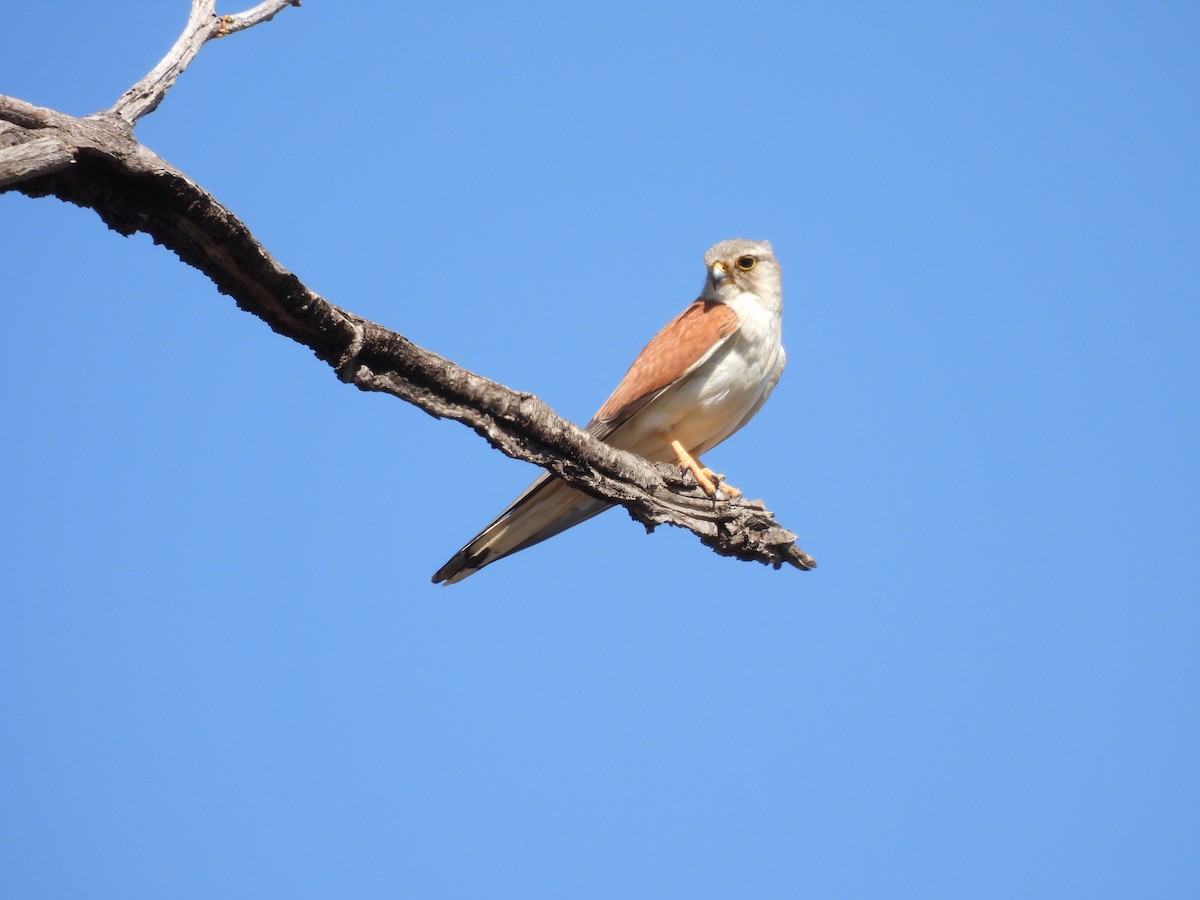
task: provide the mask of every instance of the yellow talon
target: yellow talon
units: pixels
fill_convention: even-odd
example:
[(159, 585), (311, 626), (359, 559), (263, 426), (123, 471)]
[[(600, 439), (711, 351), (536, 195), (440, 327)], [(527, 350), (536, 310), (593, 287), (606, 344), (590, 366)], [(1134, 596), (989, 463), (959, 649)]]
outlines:
[(713, 483), (718, 485), (721, 491), (732, 499), (736, 499), (742, 497), (742, 492), (735, 487), (726, 483), (724, 475), (715, 473), (706, 467), (703, 470)]
[(723, 483), (724, 476), (714, 473), (685, 449), (679, 441), (673, 439), (671, 446), (676, 455), (680, 467), (691, 472), (702, 490), (710, 497), (714, 497), (719, 484), (722, 492), (733, 500), (741, 496), (741, 492), (730, 485)]

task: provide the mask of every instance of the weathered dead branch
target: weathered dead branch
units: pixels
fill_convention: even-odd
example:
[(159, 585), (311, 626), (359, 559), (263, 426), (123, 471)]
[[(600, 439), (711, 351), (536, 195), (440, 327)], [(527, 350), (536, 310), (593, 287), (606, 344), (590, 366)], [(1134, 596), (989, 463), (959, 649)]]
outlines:
[(542, 466), (581, 490), (621, 505), (649, 530), (662, 523), (688, 528), (718, 554), (807, 570), (815, 565), (759, 501), (710, 499), (674, 467), (654, 464), (599, 442), (560, 417), (534, 396), (514, 391), (470, 372), (387, 329), (327, 302), (279, 264), (237, 217), (191, 179), (139, 143), (133, 135), (133, 124), (157, 107), (174, 82), (207, 41), (267, 21), (294, 0), (271, 0), (235, 16), (216, 17), (213, 0), (194, 0), (186, 28), (165, 58), (105, 112), (77, 118), (0, 95), (0, 191), (16, 190), (31, 197), (53, 196), (95, 211), (110, 228), (125, 235), (141, 231), (210, 278), (219, 290), (279, 333), (309, 347), (345, 381), (365, 390), (392, 394), (436, 416), (465, 423), (504, 454)]

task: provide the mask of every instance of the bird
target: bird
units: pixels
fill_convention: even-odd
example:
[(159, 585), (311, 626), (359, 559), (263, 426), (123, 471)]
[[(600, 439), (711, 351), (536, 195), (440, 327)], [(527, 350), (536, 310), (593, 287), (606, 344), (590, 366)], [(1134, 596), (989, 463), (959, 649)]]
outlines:
[[(770, 242), (736, 239), (718, 242), (705, 252), (706, 279), (700, 295), (651, 339), (585, 429), (594, 437), (653, 462), (674, 462), (691, 472), (706, 495), (741, 495), (699, 461), (699, 457), (735, 433), (760, 410), (780, 379), (786, 358), (781, 336), (782, 290), (780, 268)], [(454, 584), (502, 558), (535, 545), (608, 509), (613, 504), (582, 493), (547, 471), (432, 576), (433, 583)]]

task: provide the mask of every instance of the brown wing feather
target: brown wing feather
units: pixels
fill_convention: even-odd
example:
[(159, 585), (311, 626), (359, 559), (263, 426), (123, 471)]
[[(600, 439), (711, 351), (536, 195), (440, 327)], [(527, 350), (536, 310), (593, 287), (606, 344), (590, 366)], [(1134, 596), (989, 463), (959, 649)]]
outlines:
[(660, 330), (639, 354), (614, 391), (593, 418), (587, 429), (594, 434), (608, 433), (656, 395), (690, 370), (714, 348), (738, 328), (739, 323), (737, 313), (723, 302), (696, 300)]

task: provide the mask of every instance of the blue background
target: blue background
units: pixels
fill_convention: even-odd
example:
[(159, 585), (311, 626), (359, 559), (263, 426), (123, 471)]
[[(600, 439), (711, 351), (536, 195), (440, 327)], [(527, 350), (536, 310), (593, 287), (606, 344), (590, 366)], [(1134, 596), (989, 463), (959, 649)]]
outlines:
[[(235, 211), (281, 262), (329, 299), (585, 422), (647, 339), (701, 289), (704, 248), (726, 237), (770, 238), (784, 267), (787, 373), (763, 413), (706, 461), (775, 511), (822, 567), (808, 574), (722, 560), (673, 528), (648, 536), (619, 509), (446, 590), (429, 575), (536, 475), (458, 425), (344, 386), (305, 349), (280, 338), (143, 235), (121, 239), (88, 211), (11, 194), (0, 197), (3, 392), (0, 679), (0, 894), (11, 897), (1196, 897), (1200, 892), (1198, 475), (1200, 251), (1200, 8), (1193, 3), (817, 4), (800, 3), (406, 4), (308, 2), (261, 27), (209, 45), (137, 135)], [(108, 106), (163, 55), (184, 23), (184, 2), (53, 3), (12, 7), (0, 35), (0, 91), (78, 115)]]

